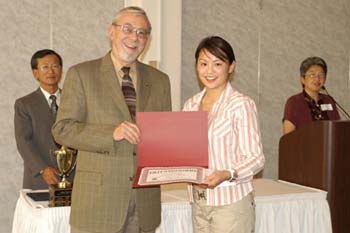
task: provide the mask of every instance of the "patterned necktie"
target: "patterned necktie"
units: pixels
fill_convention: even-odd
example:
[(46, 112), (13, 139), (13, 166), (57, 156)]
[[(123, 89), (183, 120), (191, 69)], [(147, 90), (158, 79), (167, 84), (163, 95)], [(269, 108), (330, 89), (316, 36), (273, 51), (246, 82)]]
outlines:
[(133, 83), (129, 74), (130, 68), (131, 67), (122, 67), (121, 70), (123, 71), (124, 75), (122, 79), (122, 91), (124, 95), (125, 101), (128, 107), (132, 119), (135, 119), (136, 105), (136, 94), (135, 89)]
[(50, 106), (51, 112), (54, 118), (55, 119), (56, 119), (57, 109), (58, 111), (58, 106), (56, 101), (56, 97), (55, 95), (51, 95), (50, 97), (51, 101), (51, 105)]

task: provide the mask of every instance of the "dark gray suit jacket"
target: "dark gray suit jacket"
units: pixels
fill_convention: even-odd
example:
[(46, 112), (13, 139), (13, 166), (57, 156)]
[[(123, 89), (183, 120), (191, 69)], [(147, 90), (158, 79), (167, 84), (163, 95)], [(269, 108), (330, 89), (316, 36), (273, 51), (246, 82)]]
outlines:
[[(70, 219), (71, 225), (82, 230), (94, 232), (117, 232), (122, 228), (127, 216), (128, 205), (131, 194), (133, 178), (136, 168), (134, 162), (136, 157), (135, 146), (124, 140), (116, 142), (112, 137), (115, 127), (124, 121), (132, 121), (109, 53), (103, 58), (82, 63), (72, 67), (67, 72), (56, 122), (53, 128), (53, 135), (58, 142), (79, 150), (75, 182), (73, 189), (72, 203)], [(137, 111), (171, 111), (170, 82), (167, 75), (138, 61), (136, 65), (137, 78)], [(160, 202), (160, 190), (158, 186), (153, 188), (142, 188), (136, 190), (136, 206), (141, 228), (146, 232), (159, 226), (161, 209)]]
[(15, 112), (14, 121), (16, 142), (18, 150), (23, 159), (24, 163), (23, 188), (36, 189), (47, 189), (48, 186), (43, 179), (40, 173), (41, 170), (49, 166), (56, 166), (50, 156), (50, 150), (58, 149), (51, 133), (51, 128), (54, 122), (48, 103), (39, 87), (37, 90), (24, 97), (17, 99), (15, 103)]

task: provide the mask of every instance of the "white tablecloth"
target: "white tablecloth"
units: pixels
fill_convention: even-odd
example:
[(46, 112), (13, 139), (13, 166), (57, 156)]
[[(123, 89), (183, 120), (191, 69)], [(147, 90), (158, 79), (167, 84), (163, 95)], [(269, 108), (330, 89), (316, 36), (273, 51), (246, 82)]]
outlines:
[[(256, 209), (256, 233), (332, 233), (329, 208), (326, 199), (326, 192), (284, 182), (265, 179), (254, 180)], [(22, 190), (15, 210), (12, 233), (70, 233), (69, 219), (70, 207), (40, 208), (34, 208), (23, 190)], [(159, 233), (192, 233), (191, 212), (191, 208), (188, 199), (185, 185), (181, 184), (162, 186), (162, 222), (156, 232)], [(38, 203), (44, 206), (48, 203)]]

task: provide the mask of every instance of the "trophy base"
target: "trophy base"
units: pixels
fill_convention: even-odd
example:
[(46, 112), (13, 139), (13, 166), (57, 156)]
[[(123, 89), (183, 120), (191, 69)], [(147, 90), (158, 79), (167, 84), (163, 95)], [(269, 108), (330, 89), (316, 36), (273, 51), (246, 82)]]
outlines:
[(71, 204), (71, 199), (72, 187), (66, 188), (58, 188), (58, 186), (56, 185), (49, 185), (49, 207), (68, 206), (72, 205)]

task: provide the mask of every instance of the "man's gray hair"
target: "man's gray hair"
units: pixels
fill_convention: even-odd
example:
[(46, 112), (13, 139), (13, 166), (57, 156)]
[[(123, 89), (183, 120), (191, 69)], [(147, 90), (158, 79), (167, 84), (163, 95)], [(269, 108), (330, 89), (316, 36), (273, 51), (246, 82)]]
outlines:
[(149, 31), (151, 31), (151, 24), (146, 13), (142, 8), (135, 6), (130, 6), (123, 8), (117, 12), (116, 17), (115, 15), (113, 22), (112, 20), (112, 24), (117, 24), (119, 19), (120, 18), (122, 14), (127, 13), (132, 13), (138, 15), (142, 15), (146, 17), (149, 27)]

